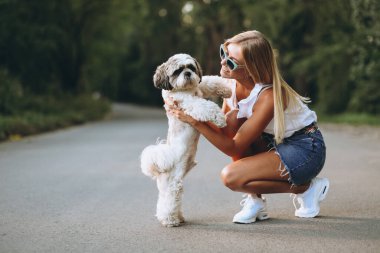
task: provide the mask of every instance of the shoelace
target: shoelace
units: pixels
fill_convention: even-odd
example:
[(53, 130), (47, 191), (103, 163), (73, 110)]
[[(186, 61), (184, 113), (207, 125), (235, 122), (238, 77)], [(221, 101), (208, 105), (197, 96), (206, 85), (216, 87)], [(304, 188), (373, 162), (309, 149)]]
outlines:
[(293, 204), (296, 210), (298, 209), (296, 203), (297, 194), (291, 193), (290, 196), (291, 197), (293, 198)]
[(246, 197), (242, 200), (241, 199), (240, 205), (244, 207), (249, 198), (250, 198), (252, 197), (248, 194), (243, 194), (242, 197)]

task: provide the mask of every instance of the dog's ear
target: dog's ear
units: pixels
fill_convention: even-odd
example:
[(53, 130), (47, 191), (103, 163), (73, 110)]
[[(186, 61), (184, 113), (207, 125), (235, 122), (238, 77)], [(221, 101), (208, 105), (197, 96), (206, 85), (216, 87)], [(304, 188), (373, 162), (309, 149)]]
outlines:
[(169, 77), (166, 72), (166, 64), (164, 63), (157, 67), (157, 68), (153, 77), (154, 86), (157, 88), (167, 90), (172, 90), (173, 88), (169, 81)]
[(194, 58), (193, 58), (196, 65), (196, 70), (197, 70), (196, 72), (199, 77), (200, 77), (200, 81), (199, 82), (203, 81), (202, 80), (202, 75), (203, 75), (201, 67), (197, 60)]

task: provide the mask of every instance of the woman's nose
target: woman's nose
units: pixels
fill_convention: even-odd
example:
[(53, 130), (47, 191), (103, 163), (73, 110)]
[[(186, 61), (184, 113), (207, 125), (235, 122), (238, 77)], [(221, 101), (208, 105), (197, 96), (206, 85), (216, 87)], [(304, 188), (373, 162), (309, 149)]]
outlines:
[(226, 59), (225, 58), (221, 60), (221, 65), (225, 66), (226, 64)]

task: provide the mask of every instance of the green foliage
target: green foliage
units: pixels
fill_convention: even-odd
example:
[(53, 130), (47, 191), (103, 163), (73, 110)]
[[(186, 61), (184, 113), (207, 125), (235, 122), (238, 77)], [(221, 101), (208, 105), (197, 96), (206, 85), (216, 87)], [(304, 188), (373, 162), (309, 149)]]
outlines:
[(15, 112), (15, 104), (16, 106), (21, 99), (22, 99), (23, 91), (22, 87), (19, 81), (13, 77), (10, 76), (7, 70), (3, 69), (0, 69), (0, 115), (7, 115), (14, 114)]
[(170, 56), (178, 51), (185, 50), (191, 46), (186, 47), (182, 42), (180, 33), (182, 1), (173, 0), (165, 1), (146, 1), (130, 1), (125, 7), (128, 12), (121, 14), (126, 23), (133, 24), (134, 28), (129, 31), (129, 38), (127, 41), (128, 50), (121, 60), (121, 69), (122, 73), (120, 81), (124, 85), (120, 87), (119, 99), (135, 102), (149, 104), (155, 104), (162, 103), (160, 92), (153, 87), (152, 82), (152, 78), (155, 68)]
[(0, 116), (0, 140), (4, 140), (14, 135), (24, 136), (56, 129), (82, 123), (89, 121), (100, 119), (111, 109), (108, 100), (95, 98), (87, 95), (75, 96), (69, 95), (65, 95), (58, 98), (50, 96), (32, 96), (24, 97), (12, 114)]
[(380, 117), (377, 116), (372, 114), (364, 113), (344, 113), (332, 115), (320, 113), (318, 115), (318, 121), (321, 122), (335, 123), (340, 124), (361, 125), (365, 125), (380, 126)]
[(356, 31), (354, 38), (353, 50), (353, 63), (351, 67), (351, 72), (350, 79), (355, 85), (355, 91), (350, 101), (350, 111), (365, 112), (376, 114), (380, 114), (380, 91), (379, 87), (380, 79), (380, 17), (380, 2), (375, 0), (353, 0), (351, 1), (353, 8), (353, 20)]
[(83, 72), (87, 59), (87, 46), (97, 35), (97, 25), (102, 16), (108, 12), (109, 2), (98, 0), (81, 0), (59, 1), (43, 0), (39, 1), (19, 0), (0, 1), (0, 56), (0, 65), (4, 66), (14, 75), (18, 77), (27, 90), (39, 93), (50, 93), (60, 89), (71, 92), (87, 91), (86, 82), (82, 79)]
[(280, 66), (285, 78), (300, 94), (311, 97), (315, 106), (323, 113), (364, 112), (376, 115), (380, 114), (380, 89), (376, 88), (380, 80), (380, 27), (379, 22), (380, 2), (376, 0), (341, 0), (319, 1), (283, 0), (253, 1), (249, 0), (224, 1), (218, 0), (164, 0), (160, 1), (140, 0), (121, 1), (117, 0), (42, 0), (38, 1), (20, 0), (0, 0), (0, 70), (0, 80), (7, 80), (0, 83), (0, 113), (9, 114), (16, 110), (22, 94), (86, 94), (97, 91), (113, 100), (155, 105), (162, 104), (160, 92), (152, 86), (152, 77), (157, 66), (173, 54), (181, 52), (193, 55), (201, 64), (205, 74), (218, 74), (220, 67), (218, 46), (226, 39), (241, 31), (255, 29), (264, 33), (279, 53)]

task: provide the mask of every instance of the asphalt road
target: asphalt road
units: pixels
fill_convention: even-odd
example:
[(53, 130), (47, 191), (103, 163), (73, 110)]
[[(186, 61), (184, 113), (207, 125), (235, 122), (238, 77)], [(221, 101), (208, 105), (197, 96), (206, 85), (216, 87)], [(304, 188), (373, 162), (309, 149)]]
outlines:
[(248, 225), (238, 225), (231, 222), (232, 217), (240, 208), (241, 194), (233, 192), (223, 186), (219, 178), (220, 171), (230, 160), (201, 137), (197, 157), (198, 164), (187, 176), (184, 183), (184, 214), (187, 221), (183, 226), (176, 228), (163, 228), (154, 217), (157, 191), (154, 181), (143, 175), (139, 167), (139, 155), (144, 147), (155, 142), (157, 137), (166, 138), (167, 123), (162, 109), (155, 109), (116, 105), (113, 115), (103, 121), (26, 138), (16, 142), (0, 143), (0, 252), (148, 252), (380, 252), (380, 128), (321, 125), (328, 149), (326, 165), (321, 175), (330, 179), (331, 186), (329, 194), (321, 206), (320, 217), (312, 219), (295, 218), (292, 200), (288, 194), (267, 195), (270, 220)]

